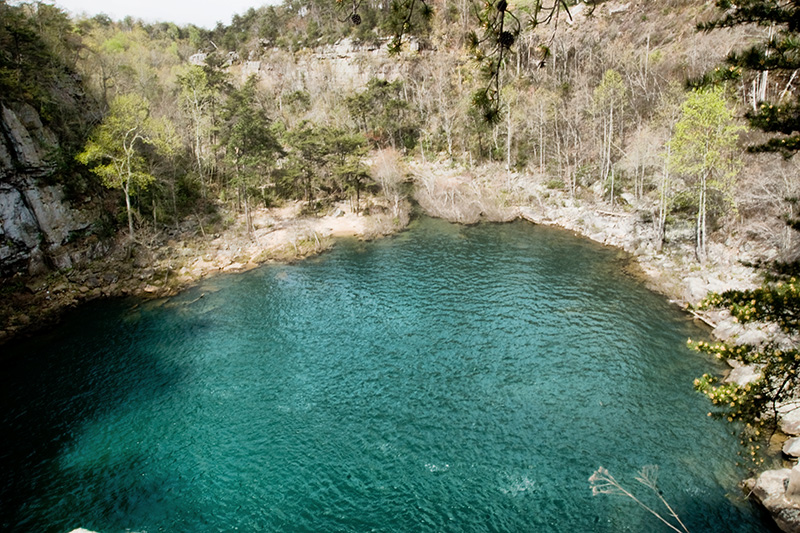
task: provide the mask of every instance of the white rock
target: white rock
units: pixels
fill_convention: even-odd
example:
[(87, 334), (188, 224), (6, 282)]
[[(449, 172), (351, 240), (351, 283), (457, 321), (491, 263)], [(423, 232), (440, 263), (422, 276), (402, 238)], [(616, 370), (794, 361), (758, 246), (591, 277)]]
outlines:
[[(800, 487), (800, 473), (797, 466), (793, 469), (768, 470), (762, 473), (756, 480), (752, 490), (752, 495), (770, 514), (782, 531), (789, 533), (800, 533), (800, 500), (796, 500)], [(787, 494), (787, 487), (792, 488)]]
[(735, 383), (740, 386), (744, 386), (755, 381), (761, 377), (761, 368), (756, 365), (739, 365), (733, 369), (724, 381), (727, 383)]
[(794, 409), (782, 415), (780, 422), (780, 428), (785, 434), (795, 436), (800, 436), (800, 409)]
[(717, 326), (713, 332), (715, 337), (722, 341), (727, 341), (734, 337), (739, 335), (743, 330), (742, 325), (734, 321), (732, 317), (728, 317), (717, 322)]
[(790, 474), (791, 469), (785, 468), (784, 469), (768, 470), (761, 473), (756, 480), (755, 485), (752, 490), (753, 495), (761, 502), (763, 503), (769, 500), (780, 499), (784, 497)]
[(686, 295), (691, 302), (700, 302), (707, 294), (709, 292), (707, 283), (702, 278), (693, 276), (683, 279), (686, 287)]
[(782, 449), (783, 453), (789, 456), (794, 457), (800, 457), (800, 437), (797, 437), (786, 440)]
[(795, 465), (790, 471), (788, 483), (786, 488), (785, 497), (787, 500), (796, 505), (800, 506), (800, 465)]
[(738, 342), (741, 344), (745, 344), (759, 347), (768, 340), (769, 335), (763, 330), (756, 328), (748, 328), (738, 337)]

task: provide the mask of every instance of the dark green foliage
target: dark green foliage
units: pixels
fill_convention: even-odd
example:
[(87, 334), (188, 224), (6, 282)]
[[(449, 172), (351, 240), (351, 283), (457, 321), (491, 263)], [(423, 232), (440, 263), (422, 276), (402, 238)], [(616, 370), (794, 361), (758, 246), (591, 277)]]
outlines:
[(389, 82), (376, 78), (369, 80), (366, 90), (347, 98), (346, 104), (351, 116), (356, 122), (359, 128), (374, 145), (381, 147), (389, 146), (411, 150), (416, 146), (419, 136), (419, 118), (418, 114), (404, 97), (402, 81)]
[(433, 13), (432, 7), (424, 0), (392, 0), (390, 9), (390, 13), (382, 27), (386, 31), (394, 35), (389, 45), (389, 52), (396, 53), (401, 51), (405, 36), (411, 34), (422, 36), (427, 35), (430, 29), (430, 23)]
[(352, 133), (333, 128), (326, 128), (326, 139), (332, 165), (331, 176), (336, 186), (348, 192), (354, 192), (356, 199), (356, 213), (359, 213), (361, 191), (372, 182), (362, 159), (367, 155), (367, 143), (365, 137), (359, 133)]
[(79, 38), (72, 32), (72, 23), (65, 13), (58, 8), (44, 3), (10, 5), (4, 0), (0, 0), (0, 103), (7, 105), (16, 102), (24, 102), (34, 107), (46, 125), (58, 135), (61, 149), (68, 153), (59, 159), (67, 162), (84, 141), (89, 129), (86, 116), (92, 107), (84, 98), (79, 78), (74, 69), (75, 61), (81, 45)]
[(303, 122), (296, 129), (285, 132), (284, 139), (288, 149), (288, 163), (286, 167), (284, 190), (287, 195), (301, 194), (307, 201), (312, 199), (314, 187), (318, 185), (323, 170), (326, 165), (326, 148), (321, 129), (308, 122)]
[[(779, 77), (789, 78), (800, 66), (800, 1), (783, 2), (775, 0), (744, 0), (734, 3), (729, 0), (717, 0), (716, 5), (724, 14), (718, 19), (699, 25), (699, 29), (707, 31), (744, 25), (755, 25), (774, 28), (770, 37), (745, 50), (730, 53), (727, 60), (729, 67), (720, 69), (705, 76), (699, 83), (707, 83), (738, 78), (745, 72), (761, 72), (768, 71)], [(754, 152), (778, 152), (789, 158), (800, 149), (800, 107), (797, 103), (797, 96), (792, 96), (793, 102), (784, 101), (760, 104), (757, 111), (748, 113), (747, 117), (753, 126), (766, 132), (779, 134), (765, 143), (748, 148)]]
[(248, 197), (259, 192), (263, 194), (264, 189), (270, 186), (278, 158), (284, 154), (283, 148), (273, 134), (270, 125), (270, 121), (264, 110), (258, 103), (256, 97), (256, 78), (251, 76), (241, 89), (233, 90), (229, 96), (224, 108), (221, 141), (225, 151), (225, 161), (228, 167), (231, 183), (238, 191), (240, 198), (247, 208)]
[(489, 0), (484, 3), (482, 10), (476, 12), (479, 26), (483, 31), (483, 35), (479, 37), (474, 31), (468, 37), (468, 45), (477, 64), (482, 77), (486, 83), (485, 87), (473, 96), (473, 105), (478, 108), (485, 121), (490, 124), (499, 122), (501, 105), (501, 73), (513, 45), (522, 30), (521, 22), (508, 8), (507, 0)]
[(285, 132), (283, 137), (288, 150), (282, 193), (287, 196), (301, 196), (309, 202), (321, 193), (333, 197), (340, 197), (349, 192), (354, 192), (358, 201), (359, 193), (369, 185), (370, 179), (362, 162), (367, 150), (367, 141), (361, 134), (333, 127), (319, 126), (304, 120), (296, 129)]
[[(511, 10), (507, 0), (486, 0), (481, 3), (481, 7), (474, 6), (474, 12), (481, 35), (472, 30), (467, 36), (466, 44), (478, 66), (479, 71), (485, 83), (481, 91), (473, 96), (473, 103), (488, 124), (495, 124), (500, 120), (502, 104), (501, 91), (503, 84), (501, 77), (507, 61), (515, 52), (514, 46), (522, 30), (523, 21), (533, 28), (556, 21), (562, 12), (571, 17), (569, 7), (575, 3), (567, 0), (557, 0), (547, 6), (542, 0), (536, 0), (518, 9), (521, 19)], [(539, 51), (541, 56), (538, 61), (543, 65), (549, 55), (548, 47), (542, 46)], [(592, 10), (598, 0), (587, 0), (586, 2)]]
[(754, 321), (768, 321), (776, 323), (786, 332), (800, 329), (800, 296), (794, 276), (787, 280), (779, 279), (785, 277), (777, 275), (775, 282), (757, 289), (748, 291), (728, 291), (719, 296), (713, 295), (708, 297), (706, 301), (708, 305), (719, 306), (724, 304), (739, 321), (743, 323)]

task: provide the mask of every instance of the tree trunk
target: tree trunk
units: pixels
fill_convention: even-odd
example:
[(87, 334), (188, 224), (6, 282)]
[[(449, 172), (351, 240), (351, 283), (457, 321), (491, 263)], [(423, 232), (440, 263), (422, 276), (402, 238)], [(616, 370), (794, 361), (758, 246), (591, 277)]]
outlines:
[(202, 147), (201, 116), (195, 99), (194, 120), (195, 125), (194, 138), (194, 148), (198, 173), (201, 184), (201, 194), (203, 198), (207, 198), (207, 187), (205, 179), (201, 153)]
[(507, 135), (506, 150), (507, 154), (506, 170), (510, 172), (511, 168), (511, 155), (513, 128), (512, 129), (511, 111), (510, 104), (509, 104), (507, 116)]
[(669, 178), (669, 161), (671, 153), (671, 146), (667, 145), (667, 155), (664, 162), (664, 166), (661, 183), (659, 202), (659, 209), (657, 223), (656, 249), (659, 253), (662, 249), (665, 238), (665, 228), (667, 213)]
[(609, 120), (606, 151), (606, 176), (611, 175), (610, 200), (612, 210), (614, 206), (614, 174), (611, 162), (611, 151), (613, 135), (613, 124), (614, 126), (613, 112), (614, 108), (612, 104), (610, 107)]
[(696, 252), (697, 259), (702, 263), (704, 263), (706, 259), (706, 197), (707, 177), (704, 172), (701, 176), (698, 206)]
[(129, 190), (130, 186), (130, 177), (128, 179), (123, 187), (124, 194), (126, 203), (126, 207), (128, 222), (130, 241), (134, 241), (135, 237), (133, 223), (132, 209)]
[(241, 193), (245, 214), (246, 224), (246, 228), (249, 235), (252, 235), (253, 231), (253, 226), (249, 207), (249, 203), (246, 189), (242, 186), (241, 188), (243, 189)]

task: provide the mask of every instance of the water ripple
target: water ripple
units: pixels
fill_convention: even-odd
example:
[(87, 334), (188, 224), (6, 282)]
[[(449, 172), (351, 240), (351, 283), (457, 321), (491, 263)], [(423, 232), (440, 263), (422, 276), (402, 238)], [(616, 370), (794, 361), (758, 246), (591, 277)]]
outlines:
[(675, 309), (622, 274), (619, 254), (557, 231), (520, 224), (460, 227), (429, 219), (398, 237), (369, 244), (345, 243), (328, 255), (298, 265), (266, 267), (243, 275), (217, 278), (168, 302), (130, 308), (127, 302), (100, 303), (81, 310), (50, 336), (15, 348), (20, 365), (2, 377), (3, 434), (21, 436), (4, 444), (0, 460), (3, 531), (94, 529), (100, 531), (258, 531), (603, 532), (659, 530), (651, 515), (614, 497), (592, 498), (587, 479), (599, 465), (608, 467), (628, 484), (642, 465), (660, 464), (663, 491), (693, 531), (764, 532), (760, 517), (728, 495), (741, 474), (732, 464), (737, 444), (724, 425), (705, 417), (705, 401), (692, 391), (691, 380), (714, 364), (683, 348), (684, 338), (698, 335)]

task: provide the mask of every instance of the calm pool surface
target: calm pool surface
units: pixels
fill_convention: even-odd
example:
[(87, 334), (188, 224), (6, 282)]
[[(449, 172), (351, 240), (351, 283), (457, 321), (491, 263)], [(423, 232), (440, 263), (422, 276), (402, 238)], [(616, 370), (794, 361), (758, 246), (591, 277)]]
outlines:
[(0, 383), (2, 444), (0, 448), (0, 530), (67, 532), (79, 526), (103, 533), (248, 531), (301, 532), (611, 532), (670, 531), (623, 496), (592, 496), (587, 478), (601, 465), (652, 505), (658, 504), (633, 478), (644, 465), (659, 465), (661, 490), (693, 533), (770, 531), (764, 520), (741, 496), (735, 485), (745, 473), (735, 467), (737, 440), (725, 423), (707, 418), (708, 403), (692, 389), (692, 379), (714, 368), (712, 361), (685, 348), (685, 338), (702, 334), (681, 313), (624, 273), (620, 255), (560, 231), (521, 223), (464, 227), (424, 219), (399, 236), (372, 243), (343, 241), (330, 253), (293, 265), (269, 266), (240, 275), (213, 278), (173, 299), (136, 305), (132, 301), (95, 303), (70, 314), (61, 326), (38, 339), (3, 348), (8, 358)]

